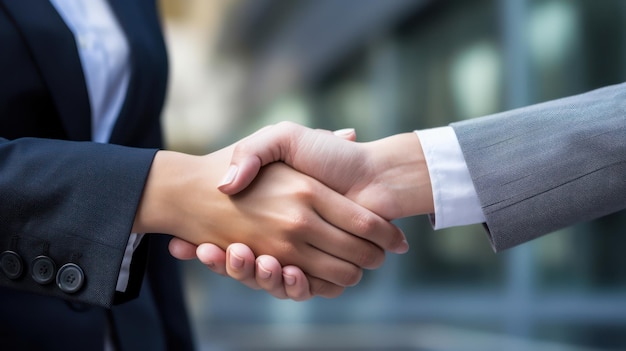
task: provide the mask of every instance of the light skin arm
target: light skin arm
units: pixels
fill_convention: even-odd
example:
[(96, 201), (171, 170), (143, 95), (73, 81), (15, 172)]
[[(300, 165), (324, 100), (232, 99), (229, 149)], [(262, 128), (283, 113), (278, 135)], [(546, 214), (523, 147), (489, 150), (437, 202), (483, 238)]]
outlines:
[(194, 245), (212, 241), (221, 251), (233, 243), (244, 243), (255, 255), (270, 255), (283, 265), (292, 265), (302, 268), (313, 294), (328, 297), (338, 296), (345, 287), (358, 283), (364, 268), (376, 268), (384, 261), (384, 250), (406, 250), (403, 233), (389, 222), (331, 190), (319, 182), (279, 163), (263, 169), (255, 181), (245, 190), (234, 196), (227, 196), (216, 189), (221, 177), (226, 171), (232, 155), (233, 146), (205, 156), (195, 156), (169, 151), (159, 151), (155, 157), (134, 222), (133, 231), (167, 233)]
[[(366, 143), (356, 143), (338, 138), (331, 133), (312, 129), (287, 122), (264, 129), (245, 139), (235, 149), (229, 171), (219, 188), (230, 195), (236, 193), (247, 186), (263, 166), (280, 160), (297, 170), (308, 174), (360, 204), (387, 219), (392, 219), (422, 214), (433, 213), (434, 209), (429, 175), (421, 145), (415, 133), (405, 133)], [(181, 258), (197, 257), (204, 263), (215, 262), (214, 270), (219, 273), (226, 273), (253, 288), (263, 288), (276, 297), (292, 297), (290, 291), (300, 291), (306, 289), (306, 283), (296, 267), (286, 267), (288, 276), (295, 276), (296, 283), (290, 286), (286, 280), (282, 282), (264, 280), (263, 270), (269, 270), (271, 277), (280, 276), (279, 264), (265, 257), (257, 259), (256, 269), (249, 269), (255, 265), (251, 260), (254, 256), (243, 245), (231, 248), (240, 257), (250, 259), (238, 268), (222, 259), (219, 252), (212, 247), (201, 246), (202, 250), (194, 253), (195, 247), (174, 241), (171, 246), (178, 250)], [(225, 268), (222, 262), (228, 263)]]

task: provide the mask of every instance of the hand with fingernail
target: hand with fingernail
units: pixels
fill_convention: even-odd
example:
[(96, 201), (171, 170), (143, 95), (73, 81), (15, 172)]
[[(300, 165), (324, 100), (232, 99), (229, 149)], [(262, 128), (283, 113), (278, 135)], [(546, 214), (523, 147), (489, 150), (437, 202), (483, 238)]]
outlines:
[[(223, 192), (233, 196), (252, 184), (259, 172), (272, 163), (281, 161), (298, 171), (311, 176), (343, 195), (388, 220), (433, 212), (433, 203), (429, 176), (419, 141), (414, 133), (401, 134), (367, 143), (354, 143), (355, 133), (350, 128), (333, 133), (311, 129), (292, 123), (284, 122), (271, 127), (267, 127), (236, 144), (229, 169), (218, 188)], [(313, 297), (315, 293), (310, 292), (311, 281), (299, 267), (286, 264), (272, 257), (262, 256), (256, 258), (252, 250), (244, 245), (231, 246), (225, 254), (214, 246), (201, 245), (197, 248), (180, 241), (173, 241), (170, 246), (173, 255), (180, 258), (198, 257), (203, 262), (214, 262), (213, 271), (231, 276), (252, 288), (263, 288), (276, 297), (301, 300)], [(245, 262), (238, 267), (234, 267), (222, 257), (235, 253)], [(408, 244), (404, 241), (386, 245), (396, 253), (406, 252)], [(281, 275), (289, 278), (281, 280)]]

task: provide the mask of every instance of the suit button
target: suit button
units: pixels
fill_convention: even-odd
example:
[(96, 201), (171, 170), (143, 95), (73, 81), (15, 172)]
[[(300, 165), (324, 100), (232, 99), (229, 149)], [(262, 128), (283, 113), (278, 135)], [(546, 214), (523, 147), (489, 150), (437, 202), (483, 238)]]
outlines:
[(55, 279), (55, 270), (56, 268), (54, 262), (49, 257), (45, 256), (37, 256), (32, 262), (31, 275), (34, 281), (38, 283), (43, 285), (48, 284)]
[(56, 282), (59, 288), (64, 292), (70, 294), (74, 293), (81, 289), (84, 283), (85, 277), (82, 269), (77, 265), (73, 263), (67, 263), (61, 267), (57, 273), (56, 278)]
[(12, 251), (5, 251), (0, 254), (0, 262), (1, 268), (5, 275), (10, 279), (16, 279), (20, 277), (22, 273), (24, 265), (23, 265), (21, 257), (16, 253)]

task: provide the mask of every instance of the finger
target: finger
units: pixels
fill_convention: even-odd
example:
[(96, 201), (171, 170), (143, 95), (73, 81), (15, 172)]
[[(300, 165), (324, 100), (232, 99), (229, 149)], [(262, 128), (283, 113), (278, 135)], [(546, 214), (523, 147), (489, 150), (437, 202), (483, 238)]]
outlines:
[[(238, 160), (233, 160), (227, 171), (227, 173), (224, 178), (218, 186), (218, 190), (228, 195), (233, 195), (243, 190), (250, 185), (251, 182), (255, 179), (263, 165), (265, 165), (262, 160), (255, 155), (248, 155), (246, 156), (237, 156)], [(242, 153), (246, 151), (238, 151)]]
[(309, 292), (311, 296), (318, 296), (326, 298), (335, 298), (342, 294), (345, 290), (345, 287), (330, 283), (327, 281), (313, 277), (307, 275), (310, 287)]
[(256, 258), (252, 250), (248, 246), (238, 243), (229, 245), (226, 251), (226, 272), (230, 277), (239, 281), (243, 284), (255, 290), (259, 288), (255, 278)]
[(263, 255), (256, 258), (256, 281), (259, 287), (275, 297), (280, 299), (284, 299), (288, 298), (285, 288), (282, 275), (282, 268), (277, 259), (272, 256), (267, 255)]
[[(285, 238), (285, 243), (292, 247), (283, 248), (282, 251), (297, 252), (299, 255), (281, 255), (280, 263), (284, 266), (293, 265), (299, 267), (308, 275), (342, 287), (353, 286), (359, 282), (363, 274), (362, 267), (373, 268), (380, 266), (384, 260), (384, 251), (375, 244), (341, 228), (341, 226), (350, 229), (344, 216), (353, 217), (352, 210), (363, 211), (381, 221), (383, 225), (390, 225), (386, 221), (355, 204), (348, 199), (317, 182), (313, 182), (306, 185), (313, 187), (300, 193), (301, 201), (309, 205), (311, 212), (307, 214), (300, 211), (286, 214), (291, 227), (287, 230), (292, 233)], [(294, 236), (303, 239), (292, 241), (289, 236)], [(327, 217), (324, 212), (332, 213), (342, 211)], [(379, 229), (373, 225), (371, 231)]]
[(205, 243), (200, 245), (199, 245), (196, 251), (196, 254), (199, 260), (204, 264), (211, 270), (216, 273), (222, 275), (226, 275), (226, 252), (216, 245), (209, 243)]
[(409, 246), (406, 237), (401, 229), (389, 221), (341, 195), (335, 193), (335, 196), (339, 195), (341, 197), (336, 201), (340, 206), (334, 209), (324, 205), (323, 203), (318, 203), (316, 208), (322, 217), (328, 221), (337, 225), (344, 230), (371, 242), (382, 248), (383, 250), (401, 254), (408, 252)]
[[(310, 214), (304, 214), (299, 211), (287, 215), (290, 223), (288, 230), (290, 234), (284, 237), (283, 247), (278, 251), (284, 252), (280, 256), (280, 264), (284, 266), (293, 265), (299, 267), (310, 276), (342, 287), (356, 285), (360, 280), (363, 273), (361, 267), (350, 262), (353, 258), (354, 247), (358, 247), (360, 252), (367, 250), (361, 250), (362, 246), (367, 246), (372, 256), (378, 255), (384, 256), (382, 249), (375, 245), (363, 239), (342, 230), (320, 217), (314, 209), (310, 208)], [(307, 196), (323, 196), (323, 192), (318, 194), (307, 192)], [(304, 202), (311, 204), (311, 199), (303, 199)], [(342, 199), (344, 198), (333, 192)], [(319, 185), (325, 189), (324, 185)]]
[[(360, 281), (363, 275), (363, 269), (349, 261), (352, 254), (346, 252), (342, 252), (333, 248), (334, 244), (346, 248), (350, 251), (361, 242), (365, 241), (332, 227), (329, 223), (325, 225), (330, 228), (318, 229), (312, 228), (313, 232), (330, 238), (331, 242), (327, 242), (318, 246), (311, 243), (307, 244), (307, 247), (303, 247), (296, 249), (299, 254), (296, 260), (285, 260), (284, 265), (294, 265), (300, 267), (306, 273), (311, 285), (312, 278), (341, 287), (354, 286)], [(340, 244), (341, 239), (350, 237), (354, 238), (351, 244)], [(322, 234), (322, 232), (327, 230), (340, 231), (334, 235)], [(375, 252), (380, 255), (385, 256), (381, 249), (376, 247)], [(331, 252), (337, 251), (337, 257)]]
[(288, 152), (291, 139), (297, 136), (297, 128), (293, 130), (295, 125), (284, 122), (270, 128), (265, 128), (246, 138), (237, 143), (234, 148), (230, 166), (224, 178), (218, 186), (219, 190), (226, 194), (231, 195), (235, 194), (247, 187), (257, 175), (261, 167), (275, 161), (283, 160)]
[(256, 275), (257, 283), (261, 289), (265, 290), (273, 296), (282, 299), (288, 298), (297, 301), (303, 301), (308, 300), (314, 297), (309, 284), (309, 279), (315, 282), (316, 289), (324, 293), (328, 297), (336, 297), (344, 288), (323, 280), (313, 277), (307, 277), (301, 269), (295, 266), (289, 266), (281, 267), (279, 262), (273, 256), (265, 255), (257, 257), (257, 271)]
[[(302, 270), (295, 266), (286, 266), (282, 268), (282, 274), (284, 285), (284, 289), (288, 298), (289, 298), (295, 301), (303, 301), (308, 300), (314, 297), (310, 290), (309, 280)], [(312, 277), (310, 278), (314, 280), (319, 280), (318, 278)], [(339, 290), (344, 288), (337, 286)], [(332, 284), (327, 282), (325, 283)]]
[(321, 234), (312, 238), (311, 244), (320, 249), (330, 254), (348, 261), (359, 267), (368, 268), (377, 268), (384, 262), (384, 250), (398, 251), (399, 246), (407, 246), (404, 235), (399, 228), (377, 215), (335, 192), (322, 186), (316, 192), (317, 196), (313, 196), (311, 200), (315, 211), (326, 221), (335, 226), (338, 230), (333, 232), (329, 230), (321, 232)]
[(173, 237), (170, 241), (168, 246), (170, 254), (174, 257), (180, 260), (188, 260), (196, 258), (196, 245), (190, 243), (175, 237)]

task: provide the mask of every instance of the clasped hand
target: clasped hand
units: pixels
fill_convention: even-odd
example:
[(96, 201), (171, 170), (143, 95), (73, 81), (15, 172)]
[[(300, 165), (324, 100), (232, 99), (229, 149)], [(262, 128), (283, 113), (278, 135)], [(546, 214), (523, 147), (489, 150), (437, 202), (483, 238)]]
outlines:
[[(181, 259), (198, 258), (216, 273), (230, 276), (255, 289), (264, 289), (276, 297), (303, 300), (316, 296), (335, 297), (345, 288), (358, 282), (363, 268), (377, 268), (382, 264), (385, 250), (403, 253), (409, 248), (399, 229), (387, 222), (392, 219), (432, 212), (432, 194), (419, 142), (412, 132), (368, 143), (356, 143), (354, 131), (348, 130), (340, 132), (342, 139), (327, 131), (315, 130), (287, 122), (263, 129), (229, 148), (216, 152), (223, 158), (232, 154), (233, 158), (219, 164), (231, 163), (218, 187), (229, 200), (217, 201), (223, 205), (218, 216), (239, 219), (216, 226), (204, 226), (216, 239), (199, 238), (191, 241), (172, 239), (169, 252)], [(214, 179), (206, 184), (217, 184)]]

